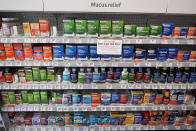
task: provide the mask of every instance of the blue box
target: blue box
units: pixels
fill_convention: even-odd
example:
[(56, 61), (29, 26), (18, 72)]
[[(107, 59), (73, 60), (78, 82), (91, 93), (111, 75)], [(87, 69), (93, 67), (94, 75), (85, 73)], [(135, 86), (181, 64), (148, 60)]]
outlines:
[(171, 60), (176, 60), (176, 57), (178, 52), (178, 48), (168, 48), (168, 59)]
[(125, 60), (132, 60), (133, 59), (134, 51), (134, 46), (127, 45), (123, 45), (122, 48), (122, 58)]
[(181, 31), (180, 36), (186, 37), (187, 36), (188, 28), (189, 27), (181, 27)]
[(75, 45), (66, 45), (65, 54), (65, 59), (70, 60), (75, 60), (76, 58), (76, 54), (77, 46)]
[(154, 49), (148, 49), (147, 52), (147, 59), (150, 60), (155, 60), (157, 57), (157, 51)]
[(77, 56), (78, 60), (88, 60), (88, 45), (78, 45), (77, 48)]
[(190, 52), (191, 51), (184, 51), (183, 57), (183, 61), (188, 61), (189, 60)]
[(111, 60), (111, 55), (100, 55), (102, 61), (103, 60)]
[(157, 60), (160, 61), (166, 61), (168, 57), (168, 49), (166, 48), (158, 48), (157, 51)]
[(140, 59), (141, 60), (145, 59), (146, 54), (146, 50), (144, 49), (136, 48), (134, 58), (136, 59)]
[(163, 23), (162, 26), (162, 36), (171, 37), (171, 36), (173, 32), (174, 24), (170, 23)]
[(91, 95), (89, 94), (84, 94), (83, 97), (83, 104), (91, 104)]
[(120, 103), (120, 92), (112, 92), (111, 101), (112, 104), (117, 103), (115, 104)]
[(81, 104), (81, 98), (82, 96), (80, 92), (73, 92), (72, 95), (72, 104)]
[(56, 60), (63, 60), (64, 58), (64, 45), (54, 45), (52, 46), (53, 48), (53, 59)]
[(98, 115), (90, 115), (89, 117), (89, 121), (90, 125), (96, 125), (98, 122)]
[(89, 45), (89, 54), (90, 60), (99, 60), (100, 58), (98, 54), (97, 53), (97, 46), (95, 45)]
[(101, 104), (105, 105), (109, 105), (111, 101), (111, 93), (107, 92), (108, 93), (101, 93)]

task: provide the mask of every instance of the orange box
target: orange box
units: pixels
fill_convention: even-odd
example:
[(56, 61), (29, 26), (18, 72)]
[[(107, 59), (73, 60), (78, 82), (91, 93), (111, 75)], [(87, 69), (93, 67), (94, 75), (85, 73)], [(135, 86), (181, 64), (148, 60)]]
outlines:
[(25, 59), (24, 56), (24, 52), (22, 43), (15, 43), (13, 44), (14, 48), (14, 55), (16, 60), (24, 60)]
[(32, 44), (30, 43), (23, 43), (24, 52), (25, 60), (33, 60), (33, 53)]
[(187, 37), (194, 36), (195, 36), (196, 27), (190, 27), (188, 28)]
[(40, 19), (39, 22), (40, 26), (40, 30), (41, 36), (49, 36), (50, 27), (49, 24), (48, 19)]
[(3, 43), (0, 43), (0, 60), (2, 60), (6, 59), (6, 54), (5, 50), (4, 45)]
[(52, 46), (43, 46), (43, 53), (44, 61), (48, 61), (52, 60), (52, 55), (53, 57), (52, 52)]
[(184, 51), (178, 51), (176, 58), (177, 61), (182, 61), (183, 59)]
[(42, 46), (35, 46), (34, 49), (34, 59), (37, 60), (43, 60), (43, 50)]
[(96, 104), (96, 105), (101, 103), (101, 94), (99, 93), (92, 93), (91, 96), (91, 104)]
[(30, 24), (31, 28), (31, 35), (34, 36), (40, 36), (40, 32), (39, 23), (32, 23)]
[(174, 27), (172, 36), (175, 37), (176, 36), (180, 36), (181, 32), (181, 27)]
[(31, 36), (31, 32), (30, 23), (28, 22), (23, 22), (23, 26), (24, 36)]
[(196, 60), (196, 51), (190, 51), (189, 61), (190, 60)]
[(11, 43), (4, 43), (5, 52), (6, 54), (7, 60), (14, 60), (14, 49)]

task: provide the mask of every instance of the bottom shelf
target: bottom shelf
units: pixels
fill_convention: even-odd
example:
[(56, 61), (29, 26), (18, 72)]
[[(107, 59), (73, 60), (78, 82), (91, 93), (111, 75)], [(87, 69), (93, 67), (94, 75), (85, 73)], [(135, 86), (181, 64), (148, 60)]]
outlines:
[(118, 130), (116, 131), (123, 130), (121, 131), (130, 130), (194, 130), (196, 129), (196, 125), (192, 126), (187, 125), (177, 126), (162, 126), (156, 125), (158, 126), (141, 125), (127, 125), (125, 126), (67, 126), (63, 127), (51, 126), (21, 126), (11, 127), (10, 126), (9, 131), (94, 131), (113, 130)]

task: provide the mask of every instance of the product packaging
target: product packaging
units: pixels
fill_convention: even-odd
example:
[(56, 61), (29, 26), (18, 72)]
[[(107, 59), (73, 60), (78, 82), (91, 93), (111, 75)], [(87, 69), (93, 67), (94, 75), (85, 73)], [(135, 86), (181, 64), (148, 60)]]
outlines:
[(16, 100), (15, 91), (8, 91), (9, 103), (12, 104), (16, 104)]
[(168, 49), (166, 48), (158, 48), (157, 51), (157, 60), (160, 61), (166, 61), (168, 57)]
[(160, 38), (161, 37), (162, 27), (163, 26), (157, 25), (151, 25), (149, 26), (150, 30), (150, 37), (156, 38)]
[(93, 77), (93, 83), (97, 83), (100, 82), (101, 78), (101, 76), (98, 68), (96, 68), (98, 67), (94, 68)]
[(64, 58), (64, 45), (52, 45), (53, 51), (53, 59), (56, 60), (63, 60)]
[(40, 104), (40, 92), (38, 91), (33, 91), (34, 104)]
[(126, 93), (121, 93), (120, 96), (120, 104), (127, 104), (128, 100), (128, 94)]
[(41, 79), (40, 78), (41, 82), (47, 82), (47, 75), (46, 68), (42, 67), (41, 69), (40, 67), (40, 77)]
[(143, 91), (139, 91), (133, 90), (131, 92), (131, 104), (142, 104), (143, 102), (144, 95)]
[(47, 67), (47, 78), (48, 82), (55, 82), (55, 78), (56, 74), (55, 69), (54, 67)]
[(136, 27), (136, 37), (141, 38), (147, 38), (149, 35), (150, 28), (148, 27)]
[(32, 71), (31, 67), (26, 67), (24, 68), (25, 72), (25, 76), (26, 82), (33, 82), (33, 78)]
[(89, 56), (90, 60), (99, 60), (100, 58), (98, 54), (97, 53), (97, 46), (95, 45), (89, 45)]
[[(120, 68), (118, 67), (116, 67), (115, 72), (113, 74), (114, 76), (112, 81), (117, 83), (120, 82), (121, 76)], [(125, 78), (126, 79), (127, 78), (126, 75), (127, 72), (125, 71), (123, 75), (122, 73), (122, 75), (123, 82), (126, 82)]]
[(60, 114), (59, 113), (56, 117), (56, 123), (55, 121), (56, 126), (64, 126), (65, 124), (65, 120), (64, 115)]
[(71, 91), (67, 91), (63, 93), (62, 104), (67, 105), (71, 105), (72, 103), (72, 92)]
[(50, 32), (50, 28), (49, 24), (48, 19), (39, 19), (40, 32), (42, 37), (49, 37), (50, 33), (48, 32)]
[(105, 105), (109, 105), (111, 101), (111, 93), (109, 92), (102, 92), (101, 95), (101, 104)]
[(70, 72), (68, 68), (64, 68), (62, 80), (64, 81), (62, 82), (69, 82), (70, 80)]
[(14, 56), (14, 49), (12, 44), (10, 43), (4, 43), (5, 53), (6, 51), (6, 57), (7, 59), (5, 60), (14, 60), (15, 59)]
[(147, 52), (146, 56), (147, 60), (156, 60), (157, 56), (157, 51), (154, 49), (148, 49)]
[(7, 91), (1, 91), (2, 104), (9, 104), (9, 100), (8, 93)]
[(101, 38), (102, 37), (110, 37), (111, 35), (111, 27), (112, 29), (111, 24), (111, 20), (100, 20), (99, 33)]
[(119, 104), (120, 102), (120, 92), (112, 92), (111, 97), (111, 104)]
[(123, 36), (124, 22), (123, 20), (112, 20), (112, 37), (122, 37)]
[(99, 105), (101, 102), (101, 94), (99, 93), (91, 93), (91, 104), (94, 105)]
[(31, 32), (30, 23), (28, 22), (23, 22), (23, 26), (24, 36), (26, 37), (30, 37), (31, 36)]
[(163, 97), (164, 97), (161, 91), (158, 90), (155, 98), (154, 104), (162, 104), (163, 102)]
[(24, 58), (25, 60), (23, 47), (22, 43), (15, 43), (13, 44), (14, 48), (14, 55), (16, 60), (24, 60)]
[(39, 23), (30, 23), (31, 29), (31, 36), (40, 36), (40, 30)]
[(184, 51), (183, 57), (183, 61), (188, 61), (190, 57), (190, 51)]
[(23, 104), (24, 103), (28, 103), (28, 91), (21, 91), (22, 99)]
[(52, 46), (45, 46), (44, 44), (43, 49), (43, 58), (45, 62), (51, 61), (52, 59), (52, 55), (53, 57), (52, 52)]
[(12, 69), (9, 67), (5, 67), (4, 70), (5, 81), (8, 83), (12, 83), (13, 82), (13, 78)]
[(82, 100), (84, 105), (85, 104), (90, 105), (91, 103), (91, 95), (89, 94), (83, 94), (82, 98), (84, 98)]
[(86, 74), (84, 70), (84, 68), (80, 68), (80, 71), (78, 73), (78, 82), (81, 83), (85, 83), (86, 81)]
[(168, 23), (163, 23), (162, 26), (162, 35), (161, 33), (162, 37), (170, 38), (172, 34), (174, 26), (174, 24)]
[(26, 83), (25, 73), (24, 68), (20, 68), (18, 71), (18, 75), (20, 83)]
[(42, 46), (35, 46), (33, 47), (34, 53), (34, 60), (43, 60), (43, 50)]
[(76, 59), (76, 55), (77, 51), (76, 53), (77, 49), (77, 46), (76, 45), (72, 45), (66, 44), (65, 51), (65, 59), (68, 60), (75, 60)]
[(6, 59), (6, 54), (5, 50), (4, 45), (3, 43), (0, 43), (0, 60), (2, 60)]
[(191, 50), (190, 53), (189, 60), (192, 61), (196, 61), (196, 51), (195, 50)]
[(74, 91), (76, 92), (72, 92), (72, 104), (81, 104), (82, 96), (80, 92), (78, 91)]
[(86, 83), (88, 84), (92, 83), (93, 79), (93, 75), (92, 70), (91, 68), (87, 68), (86, 71), (85, 76), (86, 74), (85, 78), (86, 76)]
[(131, 38), (135, 37), (136, 33), (136, 25), (124, 25), (124, 37), (127, 38)]
[(136, 48), (135, 51), (134, 57), (135, 59), (144, 60), (146, 55), (146, 50), (144, 49)]
[(64, 36), (74, 36), (75, 34), (75, 20), (73, 19), (64, 19), (63, 22), (63, 28)]
[(123, 44), (122, 51), (122, 56), (123, 60), (132, 60), (133, 59), (134, 51), (134, 46), (124, 45)]
[(141, 113), (134, 113), (134, 124), (141, 124), (142, 123), (142, 119), (143, 117)]
[(82, 20), (76, 19), (75, 22), (75, 30), (76, 36), (81, 36), (79, 37), (83, 36), (81, 37), (86, 36), (87, 32), (87, 20)]
[(178, 48), (168, 48), (168, 61), (172, 61), (176, 60), (176, 57), (178, 52)]
[(195, 33), (196, 31), (196, 27), (189, 27), (188, 30), (187, 34), (187, 38), (195, 38), (196, 37)]
[(182, 50), (178, 50), (178, 52), (176, 58), (177, 61), (182, 61), (183, 59), (184, 51)]
[(88, 60), (88, 45), (78, 45), (77, 48), (77, 59), (80, 60)]
[(180, 39), (181, 38), (186, 38), (188, 30), (188, 27), (181, 27)]
[(23, 43), (23, 47), (24, 51), (25, 60), (33, 60), (33, 53), (32, 44), (30, 43)]
[(33, 75), (33, 81), (40, 82), (41, 78), (40, 73), (40, 68), (38, 67), (32, 67)]
[(87, 20), (87, 35), (90, 37), (98, 37), (99, 29), (99, 20)]
[(175, 38), (180, 38), (181, 31), (181, 27), (174, 27), (173, 30), (172, 37)]
[(40, 91), (41, 99), (41, 104), (48, 104), (48, 95), (47, 91)]
[(18, 91), (15, 93), (16, 99), (16, 104), (22, 104), (22, 96), (20, 91)]

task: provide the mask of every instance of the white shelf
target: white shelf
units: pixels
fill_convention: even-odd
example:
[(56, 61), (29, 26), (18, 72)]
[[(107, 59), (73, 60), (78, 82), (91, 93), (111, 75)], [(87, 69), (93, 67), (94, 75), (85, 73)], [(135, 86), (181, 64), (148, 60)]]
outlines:
[(1, 111), (6, 112), (10, 112), (17, 111), (15, 112), (33, 111), (52, 111), (63, 112), (82, 111), (147, 111), (145, 110), (152, 111), (158, 111), (163, 110), (161, 111), (170, 110), (196, 110), (196, 105), (161, 105), (163, 104), (157, 105), (151, 104), (133, 105), (126, 104), (110, 105), (98, 105), (95, 107), (90, 106), (92, 105), (81, 105), (83, 104), (77, 105), (70, 105), (70, 106), (59, 104), (24, 104), (20, 105), (16, 105), (13, 107), (8, 107), (8, 105), (4, 105), (1, 107)]
[(139, 62), (134, 62), (134, 60), (126, 61), (117, 61), (111, 60), (107, 61), (99, 60), (96, 61), (86, 60), (81, 61), (79, 60), (70, 61), (66, 60), (58, 60), (60, 61), (53, 60), (49, 62), (37, 61), (38, 60), (29, 61), (23, 60), (25, 61), (13, 60), (15, 61), (7, 60), (3, 60), (5, 61), (0, 61), (0, 66), (10, 67), (14, 66), (18, 67), (31, 66), (45, 66), (64, 67), (166, 67), (196, 67), (196, 62), (194, 61), (183, 62), (171, 61), (167, 61), (163, 62), (157, 61), (142, 60)]
[(29, 126), (14, 126), (9, 128), (9, 131), (22, 131), (26, 130), (41, 131), (95, 131), (112, 130), (124, 130), (122, 131), (129, 130), (154, 130), (152, 129), (159, 130), (180, 130), (178, 129), (185, 130), (192, 130), (196, 129), (196, 126), (194, 125), (183, 125), (178, 127), (171, 125), (166, 126), (160, 125), (155, 126), (153, 125), (146, 125), (135, 124), (131, 125), (127, 125), (123, 126), (119, 125), (113, 126), (100, 126), (96, 125), (86, 126), (70, 126), (58, 127), (54, 125), (47, 125), (33, 126), (35, 125)]
[[(55, 37), (24, 37), (20, 36), (22, 37), (0, 37), (0, 42), (3, 43), (62, 43), (79, 44), (96, 44), (97, 42), (97, 38), (83, 37), (65, 37), (61, 36)], [(165, 44), (186, 45), (195, 45), (196, 43), (196, 39), (172, 39), (162, 40), (159, 38), (149, 38), (145, 39), (137, 38), (122, 38), (123, 40), (123, 44)]]
[(57, 90), (72, 89), (196, 89), (196, 84), (184, 83), (186, 84), (182, 83), (177, 84), (175, 83), (168, 83), (164, 84), (160, 83), (146, 83), (148, 84), (142, 83), (124, 83), (126, 84), (117, 83), (113, 84), (109, 83), (105, 83), (101, 84), (101, 83), (82, 84), (64, 83), (39, 83), (35, 82), (37, 83), (15, 83), (7, 84), (9, 83), (0, 84), (0, 90), (43, 90), (54, 90), (59, 89)]

